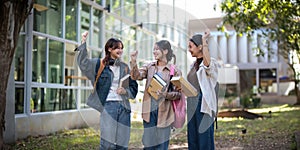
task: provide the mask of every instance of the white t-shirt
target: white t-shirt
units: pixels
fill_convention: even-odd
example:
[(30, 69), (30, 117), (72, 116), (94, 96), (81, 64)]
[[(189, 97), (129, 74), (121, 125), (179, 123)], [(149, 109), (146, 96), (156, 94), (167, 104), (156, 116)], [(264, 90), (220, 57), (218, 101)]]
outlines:
[(112, 82), (112, 85), (110, 87), (109, 93), (107, 97), (107, 101), (122, 101), (122, 99), (120, 95), (118, 94), (117, 93), (117, 89), (119, 86), (120, 70), (120, 66), (115, 66), (116, 65), (112, 66), (109, 66), (112, 71), (114, 75)]

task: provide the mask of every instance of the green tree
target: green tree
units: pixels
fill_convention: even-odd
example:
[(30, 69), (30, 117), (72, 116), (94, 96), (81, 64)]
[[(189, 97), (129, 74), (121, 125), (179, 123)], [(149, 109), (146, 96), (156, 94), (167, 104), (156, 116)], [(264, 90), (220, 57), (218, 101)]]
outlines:
[(1, 70), (0, 77), (1, 81), (0, 86), (0, 150), (4, 149), (3, 132), (5, 129), (5, 122), (6, 92), (9, 75), (12, 62), (16, 46), (17, 46), (19, 34), (20, 30), (23, 25), (33, 6), (32, 0), (1, 0), (0, 4), (0, 34), (0, 66)]
[[(282, 56), (292, 70), (295, 84), (295, 91), (297, 98), (297, 102), (296, 104), (300, 105), (300, 94), (299, 90), (300, 74), (300, 31), (300, 1), (296, 0), (224, 0), (221, 4), (221, 9), (224, 14), (223, 23), (220, 29), (225, 32), (226, 28), (225, 25), (229, 25), (233, 27), (239, 34), (246, 34), (250, 35), (255, 30), (259, 30), (263, 33), (262, 36), (265, 36), (274, 41), (278, 42), (278, 54)], [(259, 55), (266, 55), (258, 48)], [(271, 53), (272, 52), (269, 44), (268, 52)]]

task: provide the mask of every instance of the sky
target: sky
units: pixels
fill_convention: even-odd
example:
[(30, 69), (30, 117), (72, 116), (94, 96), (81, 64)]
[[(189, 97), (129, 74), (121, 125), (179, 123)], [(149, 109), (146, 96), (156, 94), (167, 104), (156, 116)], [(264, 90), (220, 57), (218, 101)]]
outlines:
[[(218, 7), (218, 4), (222, 1), (220, 0), (175, 0), (175, 6), (179, 8), (185, 10), (192, 15), (198, 19), (220, 17), (222, 13)], [(173, 0), (159, 0), (160, 3), (164, 4), (168, 4), (172, 5), (173, 4)], [(150, 3), (158, 2), (157, 1), (157, 0), (146, 0)], [(217, 11), (213, 10), (215, 4), (218, 8)]]
[[(175, 4), (176, 3), (178, 3), (186, 1), (186, 8), (185, 10), (190, 13), (198, 19), (209, 18), (211, 18), (220, 17), (221, 15), (220, 11), (216, 11), (212, 8), (214, 8), (214, 5), (218, 5), (220, 2), (220, 0), (176, 0)], [(177, 6), (181, 7), (185, 5), (177, 5)]]

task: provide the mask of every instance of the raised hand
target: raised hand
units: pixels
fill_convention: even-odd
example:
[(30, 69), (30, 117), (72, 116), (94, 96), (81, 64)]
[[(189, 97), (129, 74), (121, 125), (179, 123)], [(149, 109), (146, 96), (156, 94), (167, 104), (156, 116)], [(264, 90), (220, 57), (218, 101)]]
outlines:
[(210, 30), (208, 29), (206, 29), (203, 36), (202, 37), (202, 44), (203, 42), (202, 46), (203, 62), (204, 65), (208, 67), (210, 64), (210, 60), (211, 62), (210, 57), (208, 45), (207, 39), (209, 38), (210, 34)]
[(82, 38), (81, 42), (83, 43), (87, 41), (86, 40), (88, 36), (88, 31), (86, 31), (82, 33)]
[(136, 62), (137, 57), (138, 53), (138, 51), (134, 51), (130, 53), (131, 61)]
[(202, 37), (203, 43), (205, 41), (206, 44), (206, 41), (210, 35), (210, 30), (208, 29), (206, 29), (203, 36)]

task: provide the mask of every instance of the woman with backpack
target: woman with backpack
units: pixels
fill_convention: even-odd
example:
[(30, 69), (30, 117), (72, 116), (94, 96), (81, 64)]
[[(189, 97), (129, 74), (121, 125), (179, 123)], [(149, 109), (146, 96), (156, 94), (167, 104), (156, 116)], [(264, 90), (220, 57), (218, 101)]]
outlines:
[[(143, 99), (142, 106), (142, 114), (144, 131), (142, 140), (145, 150), (151, 149), (164, 150), (168, 149), (170, 134), (171, 127), (174, 120), (174, 113), (171, 101), (181, 98), (181, 93), (177, 91), (167, 91), (170, 84), (170, 72), (171, 64), (169, 64), (173, 57), (176, 59), (170, 44), (167, 40), (162, 40), (155, 43), (154, 47), (153, 54), (155, 61), (145, 64), (139, 69), (136, 62), (138, 53), (137, 51), (131, 52), (131, 60), (130, 64), (131, 68), (131, 75), (132, 79), (137, 80), (141, 80), (146, 79), (146, 81)], [(162, 90), (158, 90), (150, 91), (151, 85), (152, 80), (155, 80), (155, 76), (162, 79), (166, 84)], [(181, 76), (181, 71), (177, 68), (174, 69), (175, 73), (174, 76)], [(158, 97), (154, 98), (156, 93)]]
[(128, 149), (128, 145), (130, 137), (130, 116), (131, 110), (130, 106), (129, 99), (134, 99), (136, 95), (138, 90), (138, 86), (137, 82), (133, 80), (129, 77), (127, 87), (119, 87), (120, 79), (130, 73), (129, 66), (120, 60), (123, 50), (123, 45), (122, 41), (114, 38), (110, 38), (105, 45), (105, 56), (103, 60), (101, 60), (98, 58), (89, 59), (86, 46), (86, 41), (88, 32), (84, 32), (82, 35), (82, 44), (77, 49), (79, 52), (77, 60), (78, 65), (82, 73), (91, 81), (94, 86), (94, 92), (89, 96), (87, 104), (91, 107), (96, 109), (101, 112), (100, 119), (100, 129), (101, 133), (100, 148), (101, 150), (112, 149)]

